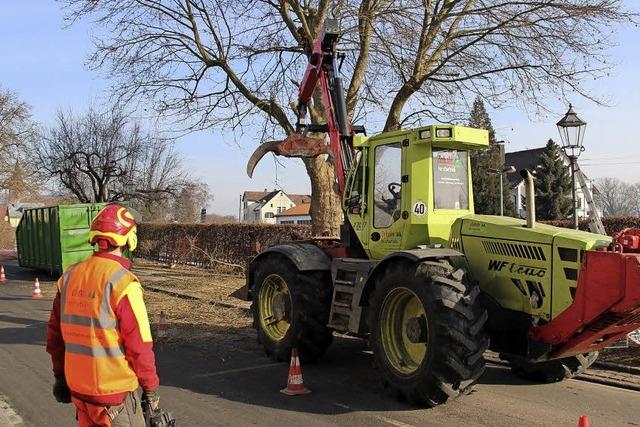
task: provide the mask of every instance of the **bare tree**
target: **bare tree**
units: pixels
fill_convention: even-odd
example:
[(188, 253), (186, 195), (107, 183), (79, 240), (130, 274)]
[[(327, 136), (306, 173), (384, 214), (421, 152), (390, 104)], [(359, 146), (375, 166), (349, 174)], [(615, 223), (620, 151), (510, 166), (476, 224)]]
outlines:
[(616, 178), (607, 177), (596, 180), (594, 195), (595, 201), (602, 211), (604, 216), (619, 216), (638, 215), (635, 199), (638, 196), (637, 191), (638, 186), (631, 185)]
[[(334, 14), (342, 19), (342, 47), (348, 54), (342, 72), (350, 77), (346, 96), (349, 115), (357, 119), (383, 117), (384, 131), (434, 118), (444, 121), (462, 119), (476, 95), (495, 107), (513, 103), (530, 112), (545, 111), (545, 100), (578, 95), (599, 102), (582, 86), (583, 82), (605, 74), (610, 68), (605, 55), (610, 44), (611, 28), (636, 18), (625, 10), (621, 0), (359, 0), (303, 0), (63, 0), (69, 22), (87, 17), (101, 29), (90, 65), (107, 70), (114, 78), (114, 88), (120, 99), (150, 98), (160, 114), (175, 115), (189, 130), (223, 126), (243, 134), (250, 133), (264, 139), (291, 133), (293, 114), (289, 107), (296, 91), (294, 84), (300, 79), (314, 40), (325, 17)], [(329, 158), (303, 159), (311, 182), (314, 232), (335, 231), (340, 220), (340, 204), (333, 185), (335, 179)], [(316, 124), (324, 121), (317, 101), (309, 113)]]
[(13, 92), (0, 89), (0, 190), (5, 190), (7, 193), (6, 197), (7, 201), (16, 200), (25, 195), (35, 195), (39, 186), (34, 174), (26, 166), (28, 154), (27, 146), (35, 134), (35, 125), (31, 118), (30, 107), (19, 99)]
[(130, 200), (133, 207), (137, 209), (145, 220), (154, 221), (166, 221), (171, 219), (171, 206), (174, 200), (180, 193), (184, 187), (190, 185), (193, 181), (185, 171), (180, 157), (174, 148), (173, 142), (162, 138), (155, 137), (146, 139), (141, 150), (129, 159), (125, 168), (127, 172), (124, 176), (118, 179), (116, 185), (119, 189), (118, 197)]
[(636, 183), (631, 185), (629, 191), (630, 197), (629, 201), (631, 209), (631, 214), (635, 216), (640, 216), (640, 183)]
[(193, 182), (183, 187), (173, 201), (173, 220), (180, 222), (198, 222), (200, 218), (200, 213), (202, 208), (206, 208), (207, 204), (211, 201), (212, 197), (208, 186), (204, 183)]
[(144, 131), (138, 123), (130, 122), (124, 110), (116, 107), (105, 113), (101, 113), (90, 107), (85, 114), (78, 116), (71, 113), (58, 112), (56, 124), (44, 132), (33, 148), (44, 175), (58, 178), (62, 187), (68, 190), (81, 202), (102, 202), (128, 199), (136, 208), (142, 208), (143, 214), (154, 212), (163, 204), (168, 207), (170, 198), (178, 194), (181, 188), (189, 183), (188, 176), (183, 170), (179, 158), (173, 149), (171, 141)]

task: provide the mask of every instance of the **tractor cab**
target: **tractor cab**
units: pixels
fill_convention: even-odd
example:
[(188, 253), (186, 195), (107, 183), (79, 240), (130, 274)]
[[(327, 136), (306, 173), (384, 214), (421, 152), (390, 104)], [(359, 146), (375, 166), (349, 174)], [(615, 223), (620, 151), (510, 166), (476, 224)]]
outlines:
[(402, 249), (435, 244), (445, 245), (448, 241), (452, 224), (458, 218), (474, 213), (469, 150), (488, 148), (488, 131), (461, 126), (440, 124), (409, 130), (387, 132), (371, 137), (355, 137), (356, 158), (348, 175), (343, 207), (349, 222), (368, 256), (372, 259), (378, 259)]

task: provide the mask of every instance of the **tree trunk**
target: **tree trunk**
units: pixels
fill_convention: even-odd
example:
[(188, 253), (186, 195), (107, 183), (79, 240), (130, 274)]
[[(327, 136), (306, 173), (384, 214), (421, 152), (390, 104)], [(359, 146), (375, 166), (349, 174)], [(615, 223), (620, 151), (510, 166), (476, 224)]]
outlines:
[(324, 155), (314, 158), (304, 158), (303, 161), (310, 179), (312, 194), (311, 206), (312, 228), (313, 235), (322, 236), (320, 235), (339, 236), (339, 228), (343, 220), (343, 216), (341, 206), (341, 196), (337, 192), (337, 188), (335, 176), (334, 166), (331, 160), (326, 160)]
[(403, 85), (394, 98), (389, 110), (384, 128), (384, 132), (399, 130), (400, 128), (400, 122), (402, 111), (407, 101), (415, 91), (412, 87), (415, 87), (415, 82), (412, 79)]

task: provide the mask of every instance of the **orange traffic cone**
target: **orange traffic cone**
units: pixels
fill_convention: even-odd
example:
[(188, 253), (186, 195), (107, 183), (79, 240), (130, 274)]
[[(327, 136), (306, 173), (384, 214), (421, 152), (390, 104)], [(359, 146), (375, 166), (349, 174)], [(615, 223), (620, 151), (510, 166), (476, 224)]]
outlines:
[(0, 266), (0, 283), (6, 281), (6, 277), (4, 268), (1, 264)]
[(160, 316), (157, 333), (157, 340), (161, 342), (166, 340), (168, 338), (168, 334), (166, 320), (166, 315), (164, 311), (161, 311)]
[(588, 416), (580, 416), (579, 420), (578, 427), (590, 427)]
[(32, 292), (32, 298), (36, 299), (38, 298), (42, 298), (42, 295), (39, 282), (39, 280), (36, 276), (34, 283), (34, 288)]
[(281, 390), (281, 393), (292, 396), (295, 395), (302, 395), (311, 393), (311, 391), (305, 388), (303, 381), (302, 370), (296, 348), (292, 348), (291, 357), (289, 372), (288, 376), (287, 387)]

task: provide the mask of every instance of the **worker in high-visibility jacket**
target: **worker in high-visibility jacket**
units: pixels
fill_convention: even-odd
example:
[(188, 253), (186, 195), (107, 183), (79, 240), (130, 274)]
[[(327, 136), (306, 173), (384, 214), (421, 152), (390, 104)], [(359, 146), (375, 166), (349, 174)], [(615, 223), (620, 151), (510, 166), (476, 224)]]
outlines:
[(48, 324), (47, 351), (51, 355), (55, 380), (53, 393), (57, 401), (65, 403), (74, 402), (79, 426), (145, 426), (138, 387), (142, 386), (142, 398), (152, 409), (157, 409), (159, 400), (157, 389), (159, 385), (148, 317), (139, 280), (130, 271), (130, 262), (121, 255), (125, 246), (132, 252), (137, 246), (137, 224), (130, 210), (120, 205), (112, 204), (104, 208), (92, 222), (88, 241), (97, 248), (91, 257), (68, 268), (57, 283), (57, 292)]

